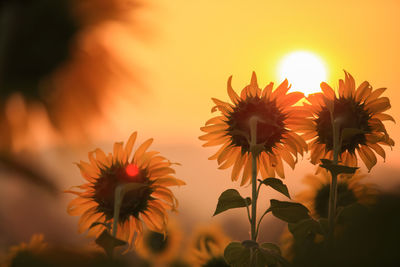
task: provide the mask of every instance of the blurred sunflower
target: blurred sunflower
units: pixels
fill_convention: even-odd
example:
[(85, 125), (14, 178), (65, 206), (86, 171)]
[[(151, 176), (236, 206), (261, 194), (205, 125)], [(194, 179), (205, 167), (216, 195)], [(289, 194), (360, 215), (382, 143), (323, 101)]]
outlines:
[(208, 226), (198, 227), (194, 232), (190, 240), (188, 250), (188, 261), (194, 266), (208, 267), (217, 266), (229, 266), (226, 262), (224, 258), (224, 252), (225, 248), (229, 243), (231, 241), (230, 238), (225, 235), (223, 231), (219, 226), (215, 225), (210, 225)]
[(182, 239), (182, 233), (179, 228), (178, 224), (173, 220), (169, 220), (165, 233), (165, 235), (160, 233), (148, 230), (144, 232), (142, 240), (138, 244), (136, 248), (136, 252), (143, 258), (151, 262), (156, 266), (158, 266), (161, 264), (165, 264), (170, 263), (175, 260), (179, 252)]
[[(305, 190), (296, 195), (295, 201), (301, 203), (307, 207), (310, 211), (311, 216), (315, 219), (328, 218), (330, 185), (331, 175), (325, 170), (323, 169), (314, 175), (310, 174), (305, 176), (303, 180), (304, 184), (310, 186)], [(358, 203), (370, 206), (370, 205), (374, 204), (379, 192), (375, 184), (361, 182), (367, 176), (358, 171), (351, 176), (347, 175), (338, 175), (337, 198), (337, 207), (345, 207), (355, 203)], [(286, 259), (293, 260), (293, 258), (303, 254), (307, 256), (307, 253), (303, 243), (296, 244), (292, 233), (286, 228), (282, 234), (281, 239), (281, 247), (283, 255)], [(324, 240), (323, 236), (319, 234), (316, 234), (313, 239), (313, 244), (317, 246)], [(343, 230), (342, 228), (335, 229), (338, 231)]]
[(297, 154), (302, 154), (308, 149), (304, 140), (291, 129), (305, 116), (301, 107), (291, 106), (303, 98), (303, 93), (295, 92), (287, 94), (290, 87), (287, 80), (283, 81), (273, 92), (273, 83), (268, 84), (262, 91), (258, 86), (255, 72), (253, 72), (250, 84), (242, 90), (240, 96), (232, 89), (231, 82), (232, 77), (228, 78), (227, 92), (233, 104), (225, 102), (212, 98), (216, 105), (211, 112), (219, 110), (222, 114), (207, 121), (205, 126), (200, 129), (206, 133), (198, 138), (207, 142), (202, 146), (211, 146), (222, 145), (218, 151), (208, 159), (217, 159), (220, 170), (233, 166), (231, 177), (233, 181), (237, 180), (243, 168), (241, 186), (250, 181), (252, 161), (250, 146), (250, 118), (254, 117), (258, 118), (257, 131), (257, 144), (259, 148), (257, 163), (258, 169), (263, 177), (274, 177), (276, 172), (280, 177), (284, 178), (283, 158), (293, 169), (297, 160)]
[(339, 92), (337, 96), (332, 88), (327, 83), (321, 83), (321, 88), (323, 92), (310, 95), (307, 98), (310, 104), (305, 103), (306, 108), (310, 110), (309, 119), (303, 119), (300, 126), (295, 129), (305, 133), (301, 136), (306, 140), (312, 140), (309, 144), (311, 155), (311, 162), (316, 165), (321, 158), (333, 159), (333, 132), (329, 108), (333, 108), (333, 118), (339, 126), (340, 134), (344, 128), (350, 128), (357, 129), (359, 133), (342, 141), (339, 151), (339, 158), (342, 163), (348, 166), (357, 166), (357, 160), (356, 151), (368, 169), (369, 171), (376, 164), (377, 160), (375, 153), (379, 155), (385, 159), (385, 152), (381, 145), (394, 146), (394, 142), (389, 136), (382, 121), (387, 120), (394, 121), (393, 117), (383, 112), (391, 108), (389, 98), (380, 96), (387, 88), (381, 88), (374, 90), (366, 80), (355, 89), (355, 80), (349, 73), (345, 72), (345, 80), (339, 79)]
[[(305, 205), (310, 211), (311, 215), (315, 218), (327, 218), (328, 214), (330, 183), (330, 175), (327, 171), (323, 170), (316, 175), (306, 175), (303, 180), (304, 184), (309, 185), (309, 190), (306, 190), (300, 193), (296, 196), (296, 201), (297, 201)], [(337, 191), (338, 196), (337, 199), (337, 207), (344, 207), (357, 202), (359, 203), (368, 205), (374, 203), (375, 198), (378, 194), (378, 190), (374, 184), (360, 182), (367, 176), (358, 171), (349, 178), (349, 176), (339, 175)]]
[(88, 230), (88, 236), (97, 236), (103, 232), (105, 226), (101, 224), (89, 228), (94, 222), (113, 223), (115, 190), (118, 185), (129, 183), (139, 183), (140, 187), (127, 192), (122, 200), (118, 223), (117, 238), (127, 241), (131, 247), (135, 233), (137, 234), (136, 243), (142, 238), (143, 226), (142, 221), (152, 231), (164, 233), (168, 218), (166, 210), (176, 211), (178, 202), (171, 190), (166, 187), (186, 184), (172, 175), (176, 172), (171, 168), (172, 163), (165, 158), (159, 155), (157, 151), (146, 151), (154, 139), (149, 139), (138, 147), (131, 160), (129, 160), (137, 135), (134, 131), (124, 148), (123, 142), (114, 143), (114, 152), (107, 155), (99, 149), (89, 153), (90, 163), (82, 161), (77, 164), (81, 171), (82, 176), (89, 182), (77, 187), (84, 192), (70, 190), (65, 191), (79, 196), (69, 203), (67, 210), (70, 215), (81, 215), (79, 223), (79, 233)]
[(0, 266), (8, 267), (9, 266), (19, 266), (20, 263), (24, 263), (24, 260), (30, 259), (36, 255), (41, 253), (48, 248), (48, 243), (44, 242), (44, 238), (43, 234), (34, 234), (31, 238), (29, 243), (24, 242), (19, 245), (10, 248), (5, 260)]

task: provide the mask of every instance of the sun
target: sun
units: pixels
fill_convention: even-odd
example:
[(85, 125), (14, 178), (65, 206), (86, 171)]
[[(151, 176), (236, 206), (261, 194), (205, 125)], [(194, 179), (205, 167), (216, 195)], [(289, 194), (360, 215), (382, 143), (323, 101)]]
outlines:
[(300, 91), (307, 95), (313, 93), (320, 91), (320, 82), (326, 81), (327, 73), (325, 65), (322, 59), (316, 55), (310, 52), (306, 51), (295, 51), (285, 56), (280, 62), (278, 70), (279, 78), (281, 82), (286, 78), (292, 86), (290, 91)]

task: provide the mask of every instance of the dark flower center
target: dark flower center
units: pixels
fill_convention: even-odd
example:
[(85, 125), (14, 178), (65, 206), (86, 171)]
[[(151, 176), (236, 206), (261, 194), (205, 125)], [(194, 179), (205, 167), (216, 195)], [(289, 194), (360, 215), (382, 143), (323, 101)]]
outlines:
[(261, 120), (257, 124), (257, 144), (264, 144), (264, 150), (268, 152), (272, 152), (272, 148), (282, 139), (282, 135), (286, 132), (284, 121), (287, 117), (278, 108), (275, 101), (270, 101), (264, 98), (256, 97), (248, 97), (245, 101), (242, 100), (234, 107), (232, 112), (229, 114), (227, 124), (229, 125), (228, 134), (231, 138), (232, 145), (241, 147), (243, 154), (250, 151), (250, 145), (243, 133), (250, 138), (250, 125), (249, 121), (251, 117), (256, 116)]
[(202, 247), (202, 243), (204, 242), (205, 247), (208, 252), (211, 253), (211, 248), (209, 244), (211, 243), (215, 245), (218, 245), (216, 239), (211, 235), (207, 234), (197, 239), (196, 246), (196, 248), (200, 250)]
[(231, 266), (227, 264), (223, 257), (213, 257), (203, 265), (201, 266), (206, 267), (228, 267)]
[(156, 254), (161, 253), (164, 251), (165, 251), (169, 244), (170, 238), (169, 240), (168, 232), (164, 239), (164, 235), (160, 233), (151, 231), (146, 237), (145, 242), (150, 251)]
[(122, 223), (127, 220), (131, 216), (138, 218), (139, 212), (143, 211), (147, 208), (147, 204), (151, 197), (152, 192), (151, 183), (147, 177), (147, 170), (138, 169), (137, 175), (133, 176), (131, 171), (132, 167), (129, 165), (118, 163), (114, 163), (110, 168), (102, 168), (100, 175), (96, 182), (94, 183), (93, 187), (95, 191), (93, 198), (98, 204), (97, 208), (98, 212), (104, 213), (106, 216), (106, 220), (113, 218), (114, 207), (115, 189), (119, 184), (133, 182), (145, 184), (145, 186), (127, 192), (123, 199), (120, 209), (119, 221)]
[[(363, 103), (360, 103), (351, 98), (341, 98), (334, 100), (334, 112), (333, 116), (335, 120), (340, 118), (340, 132), (345, 128), (355, 128), (368, 133), (372, 132), (368, 122), (371, 116), (365, 109)], [(326, 151), (333, 150), (333, 132), (330, 114), (329, 110), (325, 106), (317, 116), (318, 118), (314, 120), (317, 124), (318, 142), (326, 145)], [(343, 140), (340, 152), (341, 153), (347, 150), (351, 153), (354, 153), (356, 148), (360, 145), (366, 145), (366, 139), (365, 134), (357, 134), (347, 140)]]
[[(318, 191), (316, 195), (314, 200), (314, 204), (315, 210), (319, 217), (324, 218), (328, 218), (329, 203), (329, 199), (330, 185), (326, 184), (321, 187)], [(357, 199), (353, 191), (349, 189), (347, 183), (339, 182), (337, 189), (337, 207), (344, 207), (357, 202)]]

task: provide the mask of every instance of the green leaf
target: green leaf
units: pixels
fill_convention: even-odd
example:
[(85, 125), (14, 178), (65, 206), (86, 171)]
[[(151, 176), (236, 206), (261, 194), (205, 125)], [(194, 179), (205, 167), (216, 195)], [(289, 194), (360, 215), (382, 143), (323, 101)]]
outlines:
[(281, 256), (281, 251), (279, 247), (275, 244), (271, 243), (264, 243), (260, 245), (256, 254), (257, 259), (257, 263), (261, 265), (258, 266), (290, 266), (290, 263)]
[(224, 252), (224, 256), (227, 263), (233, 267), (241, 267), (250, 266), (250, 249), (246, 248), (239, 242), (232, 242), (225, 248)]
[(220, 213), (230, 209), (244, 207), (251, 205), (251, 199), (249, 198), (244, 199), (239, 193), (237, 190), (233, 189), (228, 189), (221, 194), (218, 200), (218, 203), (215, 211), (213, 215), (214, 216)]
[(264, 185), (272, 187), (272, 188), (286, 196), (290, 199), (291, 198), (289, 194), (287, 186), (282, 182), (282, 180), (275, 178), (271, 177), (263, 180), (264, 181), (258, 180)]
[(273, 199), (270, 200), (271, 204), (270, 208), (268, 210), (272, 211), (273, 215), (278, 218), (289, 223), (295, 223), (305, 219), (309, 219), (310, 217), (308, 213), (309, 213), (309, 211), (306, 207), (299, 203), (282, 201), (281, 201)]
[(264, 249), (269, 250), (277, 254), (281, 255), (281, 251), (279, 247), (279, 246), (275, 245), (277, 244), (271, 243), (263, 243), (259, 246)]
[(114, 236), (111, 236), (107, 230), (104, 230), (100, 236), (95, 240), (96, 244), (103, 248), (108, 256), (111, 257), (112, 257), (113, 251), (115, 247), (122, 246), (127, 244), (126, 242), (113, 237)]
[(358, 168), (359, 167), (350, 167), (342, 165), (334, 164), (333, 163), (331, 160), (325, 159), (321, 159), (321, 162), (324, 164), (320, 164), (320, 167), (324, 168), (331, 172), (333, 175), (344, 174), (354, 174)]
[(315, 235), (318, 233), (318, 234), (322, 234), (322, 232), (321, 225), (316, 221), (311, 218), (296, 222), (298, 223), (290, 223), (289, 222), (288, 227), (290, 231), (293, 235), (296, 240), (302, 243), (307, 240), (314, 240)]
[[(225, 249), (224, 254), (225, 259), (230, 266), (237, 267), (245, 267), (252, 266), (256, 267), (275, 266), (287, 266), (288, 262), (282, 257), (279, 247), (274, 244), (270, 243), (264, 243), (259, 246), (256, 241), (246, 240), (241, 243), (239, 242), (233, 242), (228, 245)], [(254, 253), (253, 265), (251, 265), (251, 249)], [(283, 265), (276, 265), (280, 263)]]
[(257, 242), (252, 240), (245, 240), (241, 243), (243, 247), (250, 248), (257, 247), (259, 246)]

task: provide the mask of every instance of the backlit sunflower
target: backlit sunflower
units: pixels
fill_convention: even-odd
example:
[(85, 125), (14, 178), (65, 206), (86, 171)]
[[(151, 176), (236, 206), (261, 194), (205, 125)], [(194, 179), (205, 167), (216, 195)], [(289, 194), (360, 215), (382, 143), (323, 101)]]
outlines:
[(207, 226), (198, 227), (194, 232), (194, 233), (190, 239), (188, 250), (188, 260), (192, 265), (190, 266), (200, 267), (225, 266), (229, 266), (226, 262), (224, 258), (224, 252), (225, 248), (229, 243), (231, 241), (230, 238), (225, 235), (223, 231), (219, 226), (215, 225), (209, 225)]
[(262, 91), (258, 86), (255, 72), (253, 72), (250, 84), (242, 90), (240, 96), (231, 87), (231, 76), (228, 80), (227, 88), (228, 94), (233, 104), (227, 103), (214, 98), (212, 100), (216, 105), (211, 112), (219, 110), (222, 114), (207, 121), (205, 126), (200, 129), (207, 134), (200, 136), (201, 140), (207, 141), (203, 146), (211, 146), (222, 145), (218, 151), (208, 159), (217, 159), (220, 169), (225, 169), (233, 166), (231, 177), (233, 181), (238, 180), (239, 174), (243, 170), (241, 185), (250, 182), (252, 164), (250, 146), (250, 118), (254, 117), (258, 118), (257, 129), (257, 142), (258, 146), (257, 163), (258, 169), (263, 177), (275, 177), (275, 172), (284, 179), (284, 171), (282, 159), (294, 168), (297, 158), (297, 154), (302, 154), (308, 149), (305, 141), (298, 135), (292, 131), (293, 126), (304, 116), (303, 108), (291, 106), (303, 98), (303, 93), (295, 92), (287, 94), (290, 87), (287, 80), (283, 82), (273, 91), (273, 83), (268, 84)]
[(44, 238), (43, 234), (34, 234), (31, 238), (29, 243), (24, 242), (19, 245), (11, 247), (6, 257), (5, 262), (1, 263), (0, 262), (0, 266), (8, 267), (9, 266), (18, 266), (22, 263), (26, 263), (27, 260), (32, 259), (39, 254), (43, 252), (48, 248), (48, 243), (44, 242)]
[(179, 228), (176, 222), (171, 219), (168, 224), (164, 236), (164, 234), (148, 230), (144, 232), (142, 240), (138, 244), (136, 248), (136, 252), (143, 258), (151, 262), (156, 266), (169, 263), (176, 259), (178, 255), (180, 249), (182, 238), (182, 233)]
[(106, 227), (101, 224), (89, 228), (94, 222), (113, 223), (115, 190), (118, 185), (129, 183), (139, 183), (140, 187), (127, 192), (124, 197), (120, 209), (117, 233), (117, 238), (127, 241), (131, 247), (136, 232), (136, 242), (141, 239), (143, 230), (143, 223), (152, 231), (164, 233), (168, 219), (167, 210), (175, 211), (178, 205), (178, 201), (168, 187), (186, 184), (172, 175), (176, 172), (171, 168), (172, 163), (165, 158), (159, 155), (157, 151), (147, 151), (153, 140), (149, 139), (139, 146), (130, 160), (130, 156), (138, 133), (134, 132), (130, 137), (126, 145), (121, 142), (114, 144), (114, 152), (107, 155), (99, 148), (89, 154), (90, 163), (82, 161), (77, 164), (81, 171), (82, 176), (89, 182), (77, 187), (84, 191), (75, 191), (71, 190), (65, 191), (79, 196), (69, 203), (67, 210), (70, 215), (80, 215), (79, 226), (79, 233), (88, 230), (88, 236), (98, 236)]
[(368, 169), (369, 171), (376, 164), (377, 160), (375, 153), (379, 155), (385, 159), (385, 152), (381, 145), (393, 146), (394, 142), (389, 136), (382, 121), (387, 120), (395, 121), (389, 114), (382, 113), (391, 108), (389, 98), (380, 96), (387, 88), (381, 88), (374, 90), (366, 80), (355, 89), (355, 80), (349, 73), (345, 72), (345, 80), (339, 80), (339, 91), (338, 96), (335, 92), (327, 83), (321, 83), (321, 88), (323, 92), (310, 95), (306, 98), (311, 104), (304, 104), (310, 111), (308, 118), (303, 120), (301, 126), (295, 129), (304, 132), (303, 138), (307, 140), (312, 140), (309, 144), (311, 155), (311, 162), (316, 165), (321, 158), (333, 159), (333, 133), (330, 113), (329, 109), (333, 108), (333, 117), (339, 127), (339, 132), (346, 128), (358, 129), (359, 133), (343, 141), (339, 150), (339, 160), (344, 164), (348, 166), (357, 166), (357, 160), (356, 151)]

